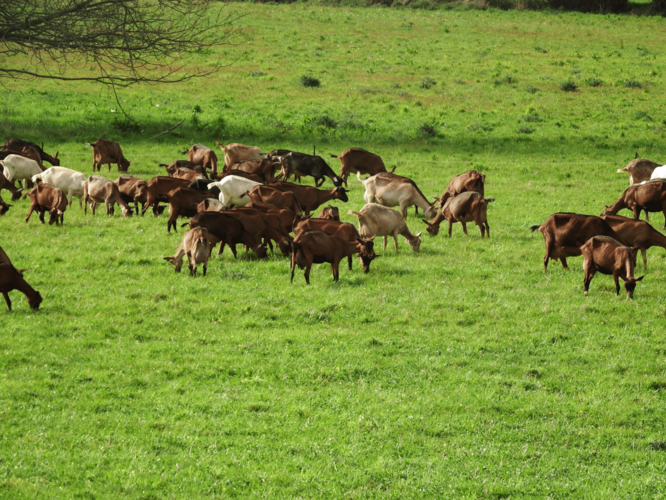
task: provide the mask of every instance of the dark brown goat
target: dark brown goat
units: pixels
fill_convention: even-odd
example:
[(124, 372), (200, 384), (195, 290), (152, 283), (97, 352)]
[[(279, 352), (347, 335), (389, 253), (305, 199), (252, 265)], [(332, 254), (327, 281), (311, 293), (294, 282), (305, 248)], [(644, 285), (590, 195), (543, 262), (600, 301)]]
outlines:
[(564, 269), (568, 269), (566, 258), (581, 255), (581, 246), (594, 236), (609, 236), (622, 244), (626, 244), (622, 237), (612, 229), (610, 225), (600, 217), (571, 213), (556, 213), (548, 218), (543, 224), (530, 227), (532, 232), (538, 229), (543, 234), (546, 251), (544, 259), (544, 272), (547, 268), (549, 259), (560, 260)]
[(195, 215), (190, 222), (181, 225), (183, 226), (188, 225), (191, 227), (195, 227), (199, 226), (208, 230), (209, 234), (209, 240), (213, 245), (220, 241), (220, 249), (217, 255), (221, 254), (225, 244), (229, 246), (235, 258), (237, 257), (236, 244), (243, 244), (252, 249), (255, 254), (260, 258), (265, 258), (267, 255), (266, 247), (261, 244), (261, 240), (251, 233), (246, 230), (243, 224), (240, 220), (225, 213), (209, 212), (200, 212)]
[(340, 159), (341, 163), (341, 169), (339, 177), (341, 177), (347, 187), (347, 180), (349, 175), (358, 173), (363, 174), (375, 175), (381, 172), (386, 172), (386, 168), (383, 161), (379, 155), (372, 153), (360, 148), (350, 148), (336, 156), (331, 154), (331, 157)]
[(331, 220), (335, 221), (340, 222), (339, 209), (336, 207), (330, 205), (324, 208), (323, 208), (317, 218)]
[(487, 204), (495, 200), (492, 198), (485, 198), (479, 192), (468, 191), (460, 194), (452, 198), (448, 198), (444, 205), (430, 222), (423, 220), (427, 225), (427, 230), (433, 237), (438, 234), (440, 224), (444, 220), (448, 220), (448, 233), (450, 237), (452, 233), (452, 224), (459, 221), (462, 225), (463, 229), (465, 235), (469, 237), (465, 223), (474, 221), (479, 227), (481, 231), (482, 238), (485, 237), (485, 232), (490, 237), (489, 226), (487, 220)]
[(169, 233), (172, 226), (176, 232), (177, 228), (176, 222), (179, 216), (185, 216), (192, 217), (196, 215), (197, 211), (197, 205), (207, 198), (215, 198), (212, 194), (206, 193), (202, 193), (196, 190), (185, 187), (177, 187), (165, 195), (169, 203), (169, 216), (167, 228)]
[(286, 208), (292, 211), (298, 216), (302, 215), (303, 212), (296, 196), (294, 193), (284, 191), (280, 189), (270, 186), (255, 186), (240, 198), (247, 196), (254, 202), (270, 204), (282, 208)]
[(148, 207), (157, 207), (160, 201), (167, 201), (165, 195), (178, 187), (186, 187), (190, 184), (185, 179), (181, 179), (165, 176), (157, 176), (149, 180), (147, 186), (147, 193), (146, 202), (142, 210), (142, 215), (144, 215)]
[(37, 310), (42, 302), (42, 297), (40, 293), (32, 288), (23, 278), (23, 273), (28, 269), (16, 269), (12, 264), (9, 258), (2, 248), (0, 248), (0, 290), (7, 304), (9, 311), (12, 311), (11, 302), (8, 293), (13, 290), (18, 290), (24, 294), (31, 308)]
[(593, 236), (580, 249), (584, 258), (583, 267), (585, 273), (584, 282), (584, 291), (587, 296), (590, 283), (596, 272), (613, 276), (617, 296), (620, 289), (618, 277), (623, 279), (628, 299), (632, 299), (637, 282), (642, 280), (643, 276), (634, 278), (635, 257), (631, 249), (623, 245), (611, 237), (605, 236)]
[(312, 263), (330, 263), (335, 283), (339, 278), (339, 263), (344, 257), (358, 253), (369, 268), (370, 261), (376, 257), (372, 241), (364, 241), (360, 239), (350, 242), (340, 236), (328, 234), (317, 230), (310, 230), (299, 234), (292, 243), (293, 249), (291, 263), (291, 280), (293, 284), (294, 271), (297, 264), (300, 269), (305, 269), (304, 276), (307, 284), (310, 284), (309, 276)]
[(303, 186), (287, 182), (273, 182), (268, 185), (275, 187), (281, 190), (294, 193), (303, 212), (308, 215), (323, 204), (334, 199), (338, 199), (344, 202), (348, 202), (347, 190), (341, 187), (337, 187), (327, 190), (322, 190), (309, 186)]

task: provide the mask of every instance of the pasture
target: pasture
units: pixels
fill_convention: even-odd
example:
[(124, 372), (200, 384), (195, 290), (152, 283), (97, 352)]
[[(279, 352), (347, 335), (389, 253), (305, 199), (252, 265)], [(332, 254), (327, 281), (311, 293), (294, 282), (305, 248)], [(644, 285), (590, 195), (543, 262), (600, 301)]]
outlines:
[[(64, 227), (42, 226), (35, 216), (25, 225), (29, 201), (18, 201), (0, 221), (0, 245), (44, 298), (40, 311), (32, 311), (21, 294), (12, 291), (13, 311), (9, 314), (0, 300), (0, 496), (7, 498), (385, 497), (400, 498), (663, 498), (666, 494), (666, 371), (666, 250), (648, 250), (649, 268), (632, 301), (616, 296), (611, 277), (596, 275), (587, 298), (583, 296), (582, 257), (569, 259), (570, 272), (554, 262), (543, 273), (544, 238), (528, 229), (559, 210), (597, 215), (628, 187), (627, 175), (614, 173), (638, 155), (666, 164), (664, 94), (666, 28), (661, 19), (548, 12), (436, 11), (225, 4), (242, 15), (239, 42), (219, 52), (231, 63), (225, 71), (206, 79), (173, 86), (137, 87), (119, 91), (121, 101), (138, 125), (126, 122), (106, 89), (77, 83), (5, 81), (0, 91), (0, 136), (43, 142), (48, 153), (59, 151), (63, 166), (92, 174), (92, 152), (83, 145), (102, 137), (121, 142), (132, 174), (149, 179), (193, 143), (233, 142), (311, 152), (313, 143), (337, 173), (340, 161), (327, 156), (358, 146), (382, 155), (387, 166), (415, 180), (427, 197), (439, 196), (452, 176), (473, 168), (485, 172), (491, 238), (482, 240), (477, 226), (468, 224), (469, 239), (456, 224), (451, 238), (424, 234), (420, 253), (414, 254), (402, 238), (398, 254), (390, 243), (366, 276), (355, 259), (353, 272), (341, 266), (340, 283), (333, 283), (329, 265), (314, 266), (309, 287), (300, 271), (289, 285), (289, 261), (278, 253), (261, 262), (251, 253), (210, 259), (207, 277), (176, 274), (163, 257), (173, 254), (183, 233), (166, 235), (166, 217), (85, 216), (77, 201), (66, 211)], [(345, 221), (357, 223), (346, 211), (364, 206), (362, 185), (350, 177), (349, 203), (336, 203)], [(411, 207), (406, 223), (415, 233), (426, 228)], [(320, 87), (302, 87), (301, 75), (320, 79)], [(184, 118), (188, 120), (171, 134), (152, 138)], [(662, 231), (664, 215), (652, 214), (651, 223)], [(216, 55), (202, 52), (197, 65)]]

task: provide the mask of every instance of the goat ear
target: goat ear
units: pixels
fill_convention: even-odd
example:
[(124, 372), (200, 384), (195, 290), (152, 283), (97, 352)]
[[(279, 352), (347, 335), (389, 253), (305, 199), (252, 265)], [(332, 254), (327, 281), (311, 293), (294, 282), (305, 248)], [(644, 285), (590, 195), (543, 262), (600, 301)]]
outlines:
[(635, 279), (636, 282), (641, 281), (643, 280), (644, 276), (645, 275), (641, 276), (640, 277)]
[(422, 233), (422, 231), (420, 232), (415, 235), (416, 237), (420, 237), (420, 236)]
[(17, 269), (17, 271), (21, 274), (22, 274), (27, 271), (29, 270), (29, 268), (26, 268), (22, 269)]
[(610, 206), (609, 205), (605, 205), (604, 204), (605, 208), (610, 208)]
[(58, 157), (59, 151), (57, 151), (55, 156), (56, 160)]
[(432, 225), (430, 223), (430, 222), (424, 219), (421, 220), (428, 226)]

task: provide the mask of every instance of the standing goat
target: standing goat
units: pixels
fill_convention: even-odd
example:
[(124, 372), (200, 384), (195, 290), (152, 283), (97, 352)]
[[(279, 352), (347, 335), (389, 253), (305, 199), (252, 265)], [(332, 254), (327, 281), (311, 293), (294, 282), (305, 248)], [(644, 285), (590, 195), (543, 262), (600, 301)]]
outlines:
[(642, 280), (644, 276), (634, 278), (635, 257), (631, 249), (623, 245), (611, 237), (605, 236), (593, 236), (580, 249), (584, 258), (583, 267), (585, 273), (584, 284), (584, 291), (587, 296), (590, 283), (596, 272), (613, 276), (617, 295), (619, 295), (620, 289), (618, 277), (623, 279), (628, 299), (632, 299), (637, 282)]

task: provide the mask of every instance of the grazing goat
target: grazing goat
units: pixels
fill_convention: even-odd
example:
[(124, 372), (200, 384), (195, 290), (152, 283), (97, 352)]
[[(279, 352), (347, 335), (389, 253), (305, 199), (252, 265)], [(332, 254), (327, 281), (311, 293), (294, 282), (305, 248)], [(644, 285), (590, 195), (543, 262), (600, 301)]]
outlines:
[(330, 178), (335, 187), (341, 186), (343, 182), (341, 178), (337, 176), (328, 164), (319, 156), (308, 155), (303, 153), (291, 152), (282, 157), (282, 174), (286, 181), (290, 175), (295, 174), (299, 176), (312, 176), (315, 180), (315, 187), (322, 185), (326, 177)]
[(316, 230), (310, 230), (299, 234), (292, 243), (293, 249), (291, 263), (291, 280), (293, 284), (294, 271), (297, 264), (300, 269), (305, 269), (304, 276), (307, 284), (310, 284), (309, 276), (312, 263), (330, 263), (335, 283), (339, 278), (339, 264), (343, 257), (359, 253), (364, 261), (369, 266), (370, 261), (376, 257), (372, 241), (364, 241), (360, 239), (354, 242), (350, 242), (337, 235), (332, 235)]
[(322, 190), (309, 186), (303, 186), (288, 182), (274, 182), (269, 185), (283, 191), (290, 192), (294, 194), (303, 212), (307, 215), (314, 211), (323, 204), (329, 201), (336, 199), (346, 202), (349, 200), (347, 194), (350, 191), (340, 187), (335, 187), (329, 190)]
[(50, 216), (49, 221), (49, 225), (60, 222), (61, 226), (64, 221), (64, 212), (68, 206), (68, 202), (64, 192), (60, 189), (43, 183), (39, 180), (37, 184), (30, 192), (23, 194), (24, 199), (29, 196), (31, 204), (29, 212), (26, 217), (25, 222), (28, 222), (33, 211), (38, 211), (40, 221), (44, 224), (44, 213), (49, 212)]
[(42, 161), (48, 161), (51, 165), (56, 166), (60, 165), (57, 151), (55, 156), (51, 156), (44, 151), (42, 147), (32, 142), (26, 141), (19, 139), (10, 138), (1, 145), (0, 149), (12, 151), (23, 151), (27, 147), (32, 147), (38, 152)]
[(482, 238), (484, 238), (486, 233), (490, 238), (490, 232), (487, 217), (487, 207), (488, 203), (493, 202), (495, 198), (484, 198), (482, 194), (472, 191), (467, 191), (447, 200), (434, 219), (429, 222), (423, 219), (427, 226), (427, 230), (433, 237), (438, 234), (440, 224), (444, 220), (448, 220), (448, 235), (452, 236), (452, 223), (461, 222), (465, 236), (469, 236), (466, 227), (466, 223), (474, 221), (479, 227), (481, 231)]
[(245, 194), (241, 195), (241, 199), (246, 196), (253, 202), (269, 204), (281, 208), (287, 208), (299, 216), (303, 214), (303, 212), (295, 194), (291, 192), (286, 192), (280, 189), (270, 186), (263, 186), (259, 185), (252, 188)]
[(471, 191), (477, 192), (484, 196), (485, 175), (476, 170), (471, 170), (452, 178), (439, 200), (439, 208), (443, 207), (448, 199), (456, 196), (464, 192)]
[[(302, 219), (295, 224), (293, 233), (297, 236), (302, 233), (309, 230), (317, 230), (332, 235), (338, 236), (349, 242), (353, 243), (362, 238), (353, 224), (323, 219)], [(360, 264), (365, 273), (369, 273), (371, 260), (359, 255)], [(347, 255), (349, 271), (352, 271), (352, 254)], [(374, 238), (371, 238), (367, 241), (373, 241)], [(374, 258), (380, 257), (380, 255), (375, 255)]]
[(2, 189), (8, 190), (11, 194), (11, 201), (18, 201), (21, 197), (21, 193), (24, 189), (19, 189), (14, 186), (13, 182), (10, 182), (5, 176), (4, 172), (4, 168), (1, 161), (0, 164), (0, 193)]
[(637, 282), (642, 280), (644, 276), (634, 278), (635, 256), (631, 250), (611, 237), (605, 236), (593, 236), (580, 249), (584, 258), (583, 267), (585, 273), (584, 282), (584, 291), (587, 296), (590, 283), (596, 272), (613, 276), (617, 295), (619, 295), (620, 289), (618, 277), (623, 279), (628, 299), (632, 299)]
[(114, 204), (117, 203), (121, 208), (122, 213), (124, 217), (128, 217), (132, 215), (132, 210), (124, 200), (121, 195), (117, 185), (105, 178), (100, 176), (92, 175), (84, 182), (84, 214), (87, 214), (87, 209), (89, 205), (94, 216), (95, 214), (96, 205), (104, 202), (106, 209), (106, 215), (114, 215)]
[(183, 260), (183, 256), (186, 256), (188, 263), (188, 268), (192, 277), (196, 276), (196, 269), (198, 264), (203, 263), (203, 276), (206, 276), (207, 264), (210, 255), (208, 230), (205, 228), (195, 227), (186, 231), (175, 254), (170, 257), (164, 257), (164, 260), (171, 262), (173, 265), (176, 273), (181, 272)]
[(217, 172), (217, 166), (218, 160), (214, 151), (206, 146), (199, 144), (195, 144), (188, 150), (181, 153), (182, 154), (187, 154), (189, 162), (199, 164), (205, 169), (210, 169), (214, 176)]
[(656, 168), (655, 168), (651, 175), (650, 180), (658, 179), (662, 179), (666, 178), (666, 166), (660, 166)]
[(631, 161), (626, 167), (617, 170), (617, 173), (625, 172), (628, 174), (630, 185), (638, 184), (644, 181), (650, 180), (652, 174), (655, 169), (660, 166), (659, 164), (647, 159), (638, 158)]
[(208, 178), (207, 171), (202, 165), (185, 160), (176, 160), (167, 165), (168, 164), (158, 164), (162, 167), (165, 167), (168, 175), (171, 176), (178, 170), (191, 170), (197, 172), (202, 175), (206, 178)]
[(666, 181), (662, 180), (653, 180), (640, 184), (635, 184), (626, 189), (617, 201), (611, 206), (605, 205), (605, 209), (601, 215), (615, 215), (621, 210), (626, 208), (632, 210), (634, 219), (639, 219), (641, 211), (645, 211), (648, 220), (648, 212), (663, 212), (665, 219), (665, 228), (666, 226)]
[(363, 183), (365, 188), (364, 199), (366, 203), (377, 203), (384, 206), (390, 207), (399, 206), (402, 215), (406, 220), (408, 207), (414, 205), (421, 208), (424, 212), (425, 216), (431, 218), (435, 216), (437, 212), (437, 207), (429, 203), (424, 195), (412, 180), (407, 178), (388, 173), (381, 173), (370, 177), (365, 181), (361, 179), (360, 174), (357, 173), (358, 180)]
[(23, 273), (28, 269), (16, 269), (12, 264), (9, 258), (2, 248), (0, 248), (0, 290), (7, 304), (9, 311), (12, 311), (11, 302), (8, 293), (13, 290), (18, 290), (24, 294), (31, 308), (37, 310), (42, 302), (42, 297), (40, 293), (32, 288), (23, 278)]
[(246, 230), (245, 225), (236, 217), (231, 217), (228, 213), (205, 212), (199, 212), (189, 222), (181, 225), (181, 227), (188, 225), (191, 227), (205, 227), (209, 233), (209, 239), (213, 247), (219, 240), (220, 244), (218, 255), (222, 253), (225, 244), (230, 247), (235, 259), (237, 256), (236, 245), (241, 243), (252, 249), (255, 254), (260, 258), (267, 258), (267, 251), (265, 246), (261, 244), (261, 238), (254, 234), (254, 231), (250, 231)]
[(546, 271), (549, 259), (560, 260), (564, 269), (568, 269), (566, 258), (581, 255), (581, 246), (594, 236), (608, 236), (625, 245), (624, 239), (612, 229), (608, 222), (599, 217), (572, 213), (556, 213), (549, 217), (543, 224), (532, 226), (531, 231), (539, 230), (543, 234), (546, 252), (544, 259), (544, 271)]
[(178, 187), (164, 195), (169, 203), (169, 218), (167, 224), (167, 229), (169, 233), (172, 226), (177, 232), (177, 218), (180, 216), (186, 216), (191, 217), (197, 214), (197, 205), (206, 199), (214, 196), (209, 193), (202, 193), (196, 190), (184, 187)]
[(0, 161), (0, 165), (4, 166), (4, 175), (9, 182), (13, 182), (19, 180), (25, 180), (27, 185), (32, 185), (31, 179), (35, 175), (42, 173), (43, 170), (36, 161), (25, 157), (14, 154), (9, 154), (4, 160)]
[(634, 256), (637, 256), (638, 251), (641, 251), (642, 256), (645, 269), (647, 269), (647, 261), (646, 250), (654, 246), (659, 246), (666, 249), (666, 236), (653, 228), (648, 222), (632, 219), (617, 215), (607, 215), (602, 217), (624, 241), (628, 246), (633, 247)]
[(9, 209), (9, 208), (13, 206), (14, 205), (10, 205), (5, 202), (4, 201), (0, 195), (0, 216), (4, 215)]
[(238, 176), (227, 176), (220, 181), (209, 184), (209, 190), (213, 185), (220, 189), (219, 199), (228, 209), (232, 206), (244, 206), (252, 200), (248, 197), (243, 195), (256, 186), (261, 185), (261, 183), (252, 181)]
[(108, 171), (110, 172), (112, 163), (117, 164), (119, 172), (127, 172), (131, 162), (125, 158), (119, 143), (104, 139), (99, 139), (94, 143), (88, 143), (85, 145), (93, 148), (93, 173), (96, 171), (100, 171), (103, 164), (108, 164)]
[(383, 161), (379, 155), (372, 153), (360, 148), (350, 148), (336, 156), (331, 154), (331, 157), (340, 159), (341, 163), (341, 170), (339, 176), (347, 187), (347, 182), (349, 174), (368, 174), (371, 176), (381, 172), (387, 172)]
[(416, 235), (411, 232), (400, 213), (396, 210), (372, 203), (367, 204), (358, 212), (349, 210), (348, 214), (357, 216), (359, 223), (359, 232), (362, 237), (367, 238), (378, 236), (383, 236), (384, 244), (383, 248), (386, 249), (387, 245), (388, 236), (393, 236), (396, 251), (399, 251), (398, 242), (398, 235), (402, 235), (407, 240), (410, 247), (414, 252), (419, 252), (421, 243), (420, 232)]

